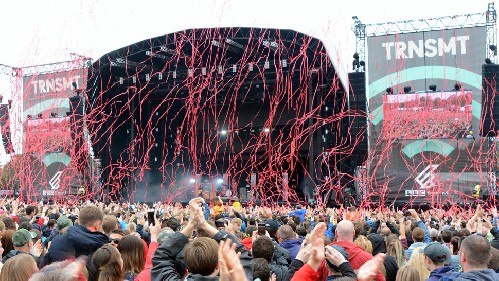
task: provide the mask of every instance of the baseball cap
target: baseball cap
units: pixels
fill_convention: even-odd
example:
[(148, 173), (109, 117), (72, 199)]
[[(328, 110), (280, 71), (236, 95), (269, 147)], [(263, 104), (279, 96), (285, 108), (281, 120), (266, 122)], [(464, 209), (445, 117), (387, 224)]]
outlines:
[(60, 231), (66, 227), (74, 225), (73, 224), (73, 223), (67, 216), (63, 215), (57, 219), (57, 227), (58, 231)]
[(13, 234), (12, 239), (13, 245), (17, 247), (22, 247), (28, 243), (31, 240), (36, 237), (37, 237), (37, 234), (33, 232), (29, 232), (29, 231), (25, 229), (22, 229), (18, 230)]
[(448, 256), (449, 251), (447, 247), (437, 242), (432, 242), (425, 247), (423, 251), (423, 254), (431, 259), (432, 261), (441, 263), (446, 261)]
[(276, 232), (279, 228), (279, 223), (274, 220), (266, 220), (265, 223), (265, 227), (267, 231), (272, 232)]
[[(347, 261), (349, 260), (349, 256), (346, 250), (342, 247), (338, 245), (332, 244), (334, 245), (329, 245), (333, 248), (342, 254), (346, 260)], [(334, 265), (327, 259), (326, 260), (327, 266), (333, 270), (337, 272), (341, 272), (340, 271), (339, 267), (338, 267)]]

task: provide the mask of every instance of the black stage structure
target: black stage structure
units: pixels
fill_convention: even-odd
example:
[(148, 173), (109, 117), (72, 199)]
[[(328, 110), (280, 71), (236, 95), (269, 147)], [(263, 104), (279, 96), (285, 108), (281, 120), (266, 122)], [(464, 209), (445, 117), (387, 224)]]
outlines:
[(86, 105), (86, 121), (95, 157), (100, 158), (102, 194), (112, 199), (143, 201), (186, 201), (200, 193), (205, 196), (222, 195), (229, 197), (238, 196), (242, 201), (268, 203), (298, 202), (320, 204), (342, 203), (342, 189), (354, 193), (354, 169), (362, 163), (353, 163), (351, 158), (357, 144), (365, 139), (365, 128), (360, 128), (355, 119), (360, 118), (365, 121), (365, 108), (350, 110), (349, 96), (338, 76), (325, 47), (320, 40), (292, 30), (249, 28), (208, 28), (185, 30), (149, 39), (112, 51), (94, 62), (89, 72)]

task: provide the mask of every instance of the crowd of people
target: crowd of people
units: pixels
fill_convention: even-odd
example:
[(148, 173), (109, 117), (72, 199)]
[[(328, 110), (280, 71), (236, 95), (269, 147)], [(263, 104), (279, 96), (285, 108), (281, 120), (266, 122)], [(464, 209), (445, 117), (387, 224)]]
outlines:
[(87, 202), (76, 205), (60, 204), (26, 204), (13, 199), (3, 199), (0, 210), (0, 251), (2, 255), (0, 280), (236, 280), (285, 281), (294, 280), (433, 280), (499, 280), (499, 230), (497, 223), (499, 216), (496, 208), (485, 208), (479, 205), (475, 208), (443, 210), (434, 208), (426, 211), (406, 210), (339, 208), (315, 208), (300, 206), (278, 206), (274, 207), (244, 206), (237, 201), (230, 205), (216, 198), (208, 202), (199, 197), (191, 200), (188, 205), (157, 203), (151, 206), (146, 204), (114, 203), (108, 204)]

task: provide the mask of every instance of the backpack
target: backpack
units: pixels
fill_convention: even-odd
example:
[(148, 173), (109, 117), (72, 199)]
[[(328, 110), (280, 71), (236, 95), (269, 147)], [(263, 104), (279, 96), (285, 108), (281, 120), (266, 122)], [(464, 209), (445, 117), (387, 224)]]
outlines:
[(446, 281), (455, 280), (459, 275), (460, 277), (461, 272), (457, 272), (451, 271), (453, 272), (448, 272), (442, 276), (439, 280), (440, 281)]

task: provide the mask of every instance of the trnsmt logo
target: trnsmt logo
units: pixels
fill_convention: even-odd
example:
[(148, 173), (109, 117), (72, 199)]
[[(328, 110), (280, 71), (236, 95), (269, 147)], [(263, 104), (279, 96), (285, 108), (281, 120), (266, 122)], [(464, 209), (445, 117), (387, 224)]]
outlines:
[(439, 56), (441, 57), (448, 53), (455, 55), (459, 52), (460, 55), (465, 55), (467, 52), (467, 42), (471, 38), (468, 36), (459, 36), (455, 37), (450, 37), (448, 43), (442, 38), (403, 42), (386, 42), (382, 44), (386, 51), (386, 59), (391, 60), (394, 56), (396, 60), (418, 57), (418, 58)]
[(435, 170), (438, 168), (439, 164), (433, 164), (425, 167), (425, 169), (419, 173), (417, 177), (416, 176), (415, 181), (419, 186), (419, 190), (405, 190), (405, 196), (410, 196), (423, 197), (427, 195), (426, 189), (430, 188), (434, 185), (433, 181), (435, 177)]

